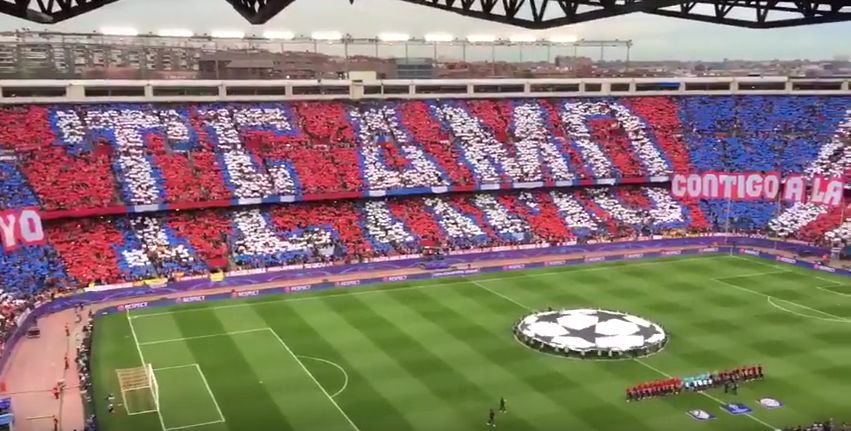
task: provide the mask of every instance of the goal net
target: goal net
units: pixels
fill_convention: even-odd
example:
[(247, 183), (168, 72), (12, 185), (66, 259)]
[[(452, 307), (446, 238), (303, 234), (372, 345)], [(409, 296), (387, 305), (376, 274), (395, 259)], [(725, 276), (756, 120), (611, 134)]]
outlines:
[(147, 364), (139, 367), (116, 370), (123, 400), (128, 414), (137, 414), (150, 412), (159, 410), (159, 395), (158, 384), (151, 364)]

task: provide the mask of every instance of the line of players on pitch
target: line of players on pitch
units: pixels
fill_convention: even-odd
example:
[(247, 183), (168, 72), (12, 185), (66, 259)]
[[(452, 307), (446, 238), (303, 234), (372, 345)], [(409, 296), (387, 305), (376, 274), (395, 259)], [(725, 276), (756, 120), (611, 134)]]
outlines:
[(725, 392), (737, 393), (739, 383), (762, 379), (764, 377), (762, 365), (751, 365), (713, 373), (705, 373), (700, 375), (682, 378), (675, 377), (651, 382), (643, 383), (626, 389), (626, 401), (637, 401), (655, 397), (679, 393), (683, 391), (700, 391), (713, 388), (724, 387)]

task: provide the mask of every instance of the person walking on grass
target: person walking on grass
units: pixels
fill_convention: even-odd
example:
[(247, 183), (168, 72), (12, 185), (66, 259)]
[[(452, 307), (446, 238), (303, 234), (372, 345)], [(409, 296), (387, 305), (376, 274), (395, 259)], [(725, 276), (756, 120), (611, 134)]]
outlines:
[(495, 418), (495, 413), (492, 407), (489, 411), (488, 420), (486, 424), (487, 425), (491, 427), (496, 427)]
[(506, 413), (507, 411), (506, 405), (506, 401), (504, 397), (501, 397), (499, 403), (499, 412), (502, 413)]

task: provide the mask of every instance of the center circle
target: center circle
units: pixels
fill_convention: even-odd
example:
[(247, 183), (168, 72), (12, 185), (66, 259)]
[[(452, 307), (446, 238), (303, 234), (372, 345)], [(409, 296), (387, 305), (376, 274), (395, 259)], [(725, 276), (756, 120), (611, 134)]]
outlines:
[(617, 311), (594, 309), (565, 309), (537, 312), (526, 316), (517, 323), (514, 328), (515, 337), (522, 343), (541, 351), (588, 359), (609, 359), (641, 357), (656, 353), (664, 347), (668, 340), (668, 336), (661, 326), (640, 317)]

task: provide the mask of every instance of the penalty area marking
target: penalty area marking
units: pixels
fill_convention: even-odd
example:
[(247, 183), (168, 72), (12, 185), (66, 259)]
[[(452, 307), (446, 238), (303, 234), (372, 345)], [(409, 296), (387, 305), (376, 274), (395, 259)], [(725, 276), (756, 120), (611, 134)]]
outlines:
[[(269, 327), (246, 330), (226, 332), (179, 338), (167, 339), (140, 343), (141, 346), (154, 345), (192, 340), (218, 337), (223, 336), (228, 336), (258, 332), (268, 332), (274, 330)], [(343, 374), (344, 380), (342, 387), (331, 395), (332, 398), (337, 396), (347, 388), (349, 380), (348, 374), (344, 368), (335, 362), (322, 358), (304, 355), (297, 355), (298, 358), (319, 362), (323, 362), (336, 368)], [(197, 367), (197, 364), (187, 364), (153, 369), (159, 371), (182, 368)], [(151, 412), (156, 410), (141, 412), (136, 414)]]
[(820, 286), (816, 286), (816, 289), (836, 295), (847, 297), (851, 297), (851, 293), (840, 292), (832, 289), (838, 287), (848, 287), (848, 285), (842, 284), (831, 284), (833, 285)]
[(172, 366), (156, 368), (153, 369), (154, 372), (158, 371), (162, 371), (176, 369), (187, 368), (194, 367), (197, 365), (194, 363), (190, 363), (192, 364), (188, 364)]
[(244, 330), (202, 335), (178, 338), (158, 340), (143, 342), (138, 343), (141, 346), (154, 345), (167, 343), (187, 341), (190, 340), (210, 338), (222, 336), (227, 336), (267, 331), (271, 328), (265, 327), (263, 328), (259, 328)]
[(325, 389), (299, 358), (290, 348), (286, 343), (274, 329), (269, 328), (269, 332), (274, 336), (281, 345), (295, 360), (301, 368), (328, 399), (348, 423), (354, 431), (361, 431), (359, 428)]
[[(161, 340), (149, 342), (149, 344), (159, 344), (169, 342), (177, 342), (191, 339), (206, 338), (258, 332), (266, 332), (271, 334), (285, 350), (288, 353), (294, 358), (296, 362), (332, 404), (347, 422), (354, 431), (361, 431), (360, 429), (337, 403), (333, 398), (341, 393), (347, 388), (349, 378), (347, 373), (344, 368), (335, 363), (321, 358), (301, 356), (295, 354), (274, 329), (270, 327), (247, 330), (204, 335), (200, 336)], [(304, 364), (300, 358), (310, 359), (327, 363), (336, 367), (343, 373), (345, 378), (343, 387), (332, 395), (328, 393)], [(208, 423), (177, 427), (168, 428), (163, 424), (163, 430), (167, 431), (194, 427), (216, 423), (224, 422), (224, 418), (221, 414), (221, 411), (214, 397), (213, 398), (214, 402), (222, 420)], [(171, 368), (197, 367), (197, 364), (188, 364), (172, 367), (158, 368), (161, 370)], [(206, 379), (198, 366), (198, 370), (208, 390), (212, 396), (212, 392)], [(134, 337), (140, 356), (142, 355), (139, 340), (135, 335), (135, 330), (133, 330)], [(128, 322), (130, 320), (128, 311)], [(131, 322), (131, 330), (133, 329)]]
[(126, 402), (125, 405), (125, 411), (127, 411), (126, 415), (131, 416), (145, 414), (154, 413), (159, 411), (155, 409), (130, 412), (126, 406)]
[[(125, 315), (129, 326), (136, 350), (140, 359), (140, 360), (143, 367), (146, 363), (139, 341), (133, 322), (131, 315), (129, 310), (127, 310)], [(161, 427), (164, 431), (167, 431), (162, 415), (158, 408), (155, 412), (159, 420)], [(126, 410), (126, 399), (123, 399), (123, 392), (122, 394), (122, 401), (125, 405)]]
[[(847, 323), (851, 323), (851, 319), (844, 318), (822, 311), (810, 308), (794, 302), (768, 296), (767, 301), (771, 306), (781, 311), (789, 313), (803, 318), (814, 319), (828, 322)], [(830, 318), (805, 314), (794, 311), (779, 305), (774, 301), (780, 301), (797, 306), (803, 307), (805, 309), (809, 309), (831, 316)]]
[(217, 412), (219, 416), (219, 420), (185, 426), (168, 428), (168, 430), (182, 429), (206, 425), (210, 424), (226, 422), (220, 407), (204, 373), (203, 372), (199, 364), (195, 363), (196, 364), (192, 364), (199, 374), (208, 393), (213, 402)]
[(342, 387), (332, 394), (330, 394), (330, 397), (333, 398), (342, 393), (347, 387), (349, 382), (349, 378), (348, 374), (344, 368), (338, 364), (336, 362), (317, 357), (302, 355), (296, 355), (297, 358), (305, 359), (328, 364), (336, 368), (343, 374), (344, 380)]
[[(848, 297), (851, 297), (851, 293), (847, 293), (841, 292), (831, 289), (837, 287), (849, 287), (848, 284), (843, 283), (817, 276), (812, 276), (813, 278), (831, 284), (815, 286), (816, 289), (821, 290), (836, 295)], [(798, 274), (798, 272), (789, 270), (785, 270), (781, 271), (764, 272), (741, 275), (730, 276), (712, 279), (723, 283), (728, 284), (731, 284), (725, 280), (740, 278), (755, 277), (771, 275), (790, 274)], [(769, 266), (773, 268), (780, 268), (776, 266)]]
[(813, 277), (824, 282), (830, 283), (835, 286), (841, 286), (846, 284), (839, 282), (822, 277), (816, 276)]
[(166, 428), (166, 431), (168, 431), (186, 429), (205, 426), (215, 424), (222, 423), (225, 421), (221, 420), (216, 420), (218, 421), (211, 421), (182, 426)]
[(850, 285), (822, 277), (817, 276), (814, 278), (831, 284), (827, 285), (816, 286), (817, 289), (833, 294), (847, 297), (851, 297), (851, 293), (841, 292), (832, 289), (832, 288), (843, 287), (848, 288)]
[[(155, 376), (158, 371), (162, 372), (163, 371), (188, 368), (196, 370), (215, 408), (219, 418), (214, 420), (172, 427), (166, 427), (163, 421), (163, 428), (165, 431), (180, 430), (227, 422), (215, 396), (209, 384), (203, 371), (198, 363), (190, 363), (181, 365), (162, 367), (153, 369)], [(147, 411), (150, 412), (159, 412), (158, 410)], [(134, 413), (136, 414), (140, 414), (145, 412)]]
[[(832, 321), (849, 322), (849, 319), (843, 318), (843, 317), (802, 304), (776, 297), (751, 289), (728, 282), (721, 278), (712, 278), (711, 280), (737, 289), (742, 291), (761, 296), (768, 299), (769, 303), (778, 309), (795, 314), (797, 313), (782, 308), (776, 305), (772, 300), (779, 300), (794, 305), (803, 309), (806, 309), (829, 317), (829, 319), (820, 319), (818, 320)], [(806, 316), (815, 318), (817, 316)]]
[(760, 272), (754, 273), (750, 273), (742, 275), (737, 275), (722, 277), (715, 280), (729, 279), (740, 278), (757, 277), (771, 275), (777, 275), (781, 274), (794, 273), (793, 271), (785, 270), (780, 271)]

